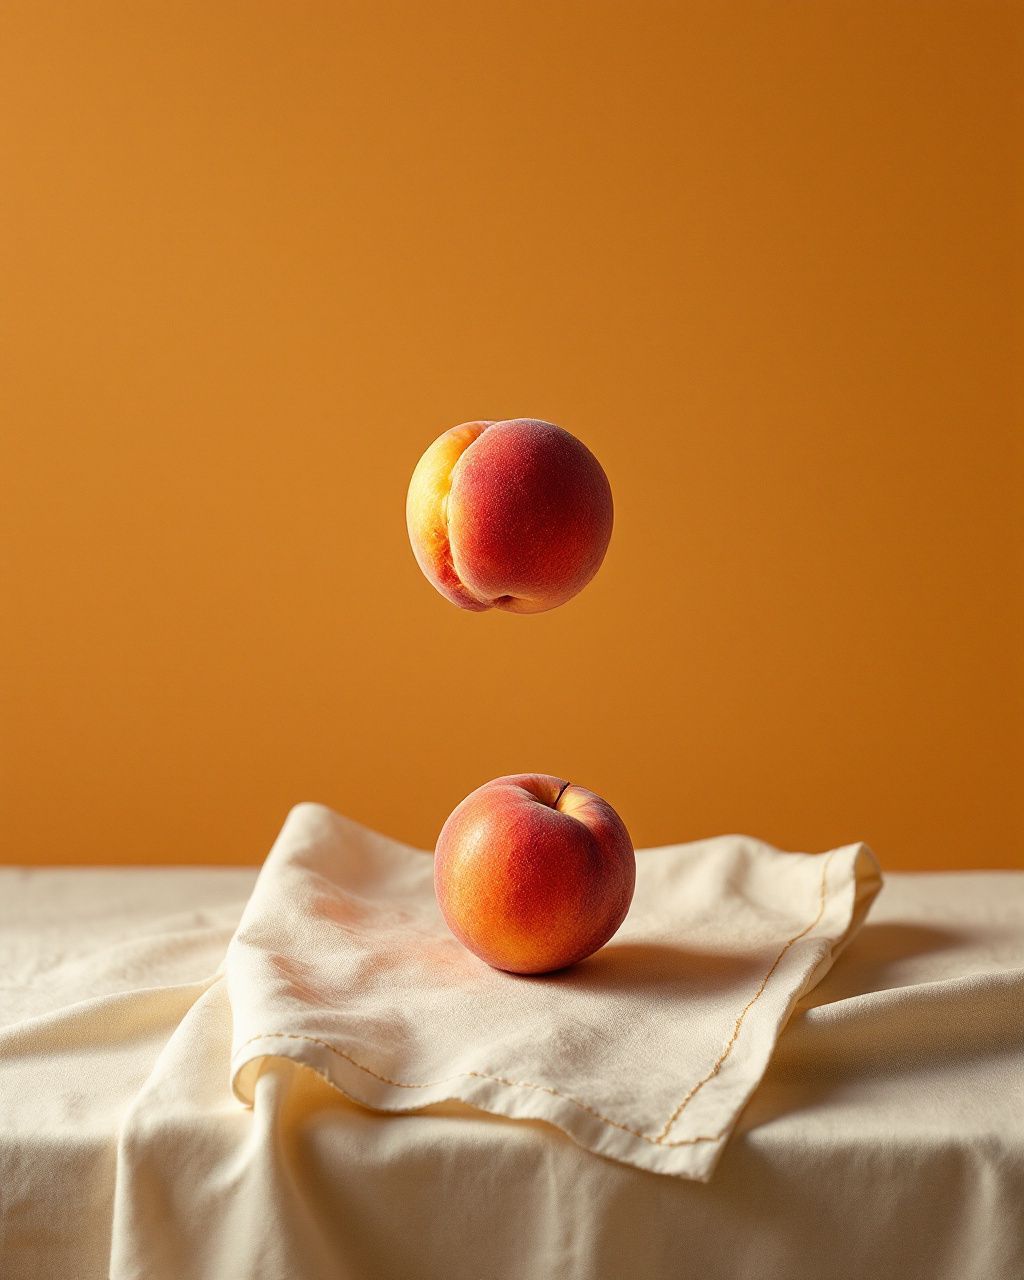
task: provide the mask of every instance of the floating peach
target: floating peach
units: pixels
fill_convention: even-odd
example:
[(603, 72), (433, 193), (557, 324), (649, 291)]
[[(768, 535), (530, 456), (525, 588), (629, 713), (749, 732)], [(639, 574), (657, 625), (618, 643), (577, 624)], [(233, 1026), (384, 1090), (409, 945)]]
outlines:
[(584, 788), (544, 774), (525, 774), (498, 778), (470, 793), (447, 818), (437, 842), (434, 867), (435, 893), (446, 922), (459, 940), (492, 967), (526, 975), (558, 970), (583, 959), (602, 947), (618, 930), (631, 904), (635, 880), (635, 855), (627, 829), (609, 803)]
[(467, 610), (481, 611), (494, 607), (517, 613), (535, 613), (554, 608), (578, 593), (597, 572), (607, 549), (614, 520), (610, 485), (598, 460), (578, 439), (555, 424), (533, 419), (467, 422), (442, 434), (423, 454), (413, 473), (407, 497), (407, 525), (414, 554), (425, 576), (444, 597)]

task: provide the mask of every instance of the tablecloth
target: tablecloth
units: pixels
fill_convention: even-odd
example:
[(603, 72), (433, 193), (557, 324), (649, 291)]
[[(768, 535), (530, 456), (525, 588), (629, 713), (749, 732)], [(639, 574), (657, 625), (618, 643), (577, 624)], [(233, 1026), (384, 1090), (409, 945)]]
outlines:
[[(705, 1185), (646, 1172), (588, 1153), (547, 1123), (497, 1118), (451, 1102), (406, 1116), (360, 1109), (309, 1070), (283, 1059), (267, 1059), (255, 1081), (253, 1109), (242, 1107), (230, 1091), (231, 1018), (220, 965), (256, 878), (254, 870), (156, 869), (0, 870), (0, 1275), (6, 1277), (224, 1278), (417, 1277), (757, 1277), (887, 1276), (998, 1280), (1024, 1276), (1024, 874), (978, 873), (891, 875), (859, 935), (795, 1012), (711, 1182)], [(72, 1006), (88, 1033), (70, 1050), (55, 1030)], [(212, 1193), (199, 1211), (183, 1190), (199, 1177)], [(152, 1139), (168, 1156), (155, 1167), (139, 1155)]]

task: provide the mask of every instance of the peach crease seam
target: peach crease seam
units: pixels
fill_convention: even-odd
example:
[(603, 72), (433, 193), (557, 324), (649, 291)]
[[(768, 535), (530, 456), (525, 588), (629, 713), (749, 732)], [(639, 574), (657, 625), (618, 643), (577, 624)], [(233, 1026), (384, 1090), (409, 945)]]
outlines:
[(459, 1079), (475, 1078), (513, 1087), (543, 1092), (572, 1104), (608, 1125), (625, 1132), (651, 1145), (669, 1148), (719, 1141), (733, 1125), (731, 1119), (717, 1134), (696, 1136), (684, 1139), (668, 1140), (668, 1135), (685, 1109), (704, 1086), (717, 1076), (734, 1048), (747, 1014), (764, 992), (772, 976), (791, 947), (815, 928), (823, 916), (827, 899), (826, 889), (828, 869), (834, 856), (834, 851), (826, 859), (822, 869), (818, 908), (814, 919), (785, 943), (755, 992), (737, 1018), (731, 1035), (718, 1058), (704, 1077), (692, 1086), (657, 1135), (651, 1136), (607, 1116), (581, 1100), (548, 1086), (475, 1071), (461, 1073), (430, 1082), (410, 1082), (394, 1080), (365, 1065), (346, 1051), (329, 1042), (306, 1034), (278, 1032), (259, 1033), (250, 1037), (236, 1051), (235, 1058), (250, 1044), (260, 1040), (278, 1039), (295, 1040), (318, 1045), (348, 1062), (359, 1070), (385, 1084), (404, 1089), (424, 1089), (437, 1087)]
[(456, 475), (462, 462), (494, 422), (487, 422), (482, 430), (460, 453), (448, 475), (448, 486), (442, 500), (444, 524), (444, 532), (447, 557), (456, 578), (464, 590), (479, 604), (489, 607), (491, 602), (483, 599), (467, 586), (463, 575), (457, 563), (450, 527), (450, 503), (455, 485)]

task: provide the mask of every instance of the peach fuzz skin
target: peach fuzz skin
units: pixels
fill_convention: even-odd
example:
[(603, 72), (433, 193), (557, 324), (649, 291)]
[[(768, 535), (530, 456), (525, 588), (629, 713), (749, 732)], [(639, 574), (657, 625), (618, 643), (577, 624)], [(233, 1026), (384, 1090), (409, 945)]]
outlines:
[(418, 565), (432, 585), (451, 602), (471, 612), (497, 608), (516, 613), (535, 613), (558, 607), (580, 591), (598, 571), (612, 534), (613, 508), (610, 486), (601, 465), (584, 444), (558, 426), (536, 419), (469, 422), (448, 430), (430, 445), (416, 466), (409, 487), (406, 510), (409, 537)]
[(635, 855), (627, 829), (610, 805), (592, 792), (546, 774), (527, 774), (497, 778), (474, 791), (456, 807), (442, 828), (435, 851), (434, 877), (437, 900), (450, 930), (470, 950), (492, 967), (518, 974), (540, 974), (565, 968), (596, 952), (614, 935), (628, 912), (635, 885)]

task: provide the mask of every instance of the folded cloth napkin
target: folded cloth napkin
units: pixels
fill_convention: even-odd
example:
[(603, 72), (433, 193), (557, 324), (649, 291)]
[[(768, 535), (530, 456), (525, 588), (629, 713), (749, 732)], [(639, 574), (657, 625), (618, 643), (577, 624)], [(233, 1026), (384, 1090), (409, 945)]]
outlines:
[(607, 947), (572, 969), (537, 978), (495, 971), (462, 947), (446, 928), (434, 898), (431, 856), (376, 834), (320, 805), (301, 804), (291, 812), (259, 876), (225, 962), (233, 1018), (232, 1077), (236, 1097), (251, 1105), (262, 1062), (284, 1056), (314, 1070), (355, 1102), (382, 1111), (406, 1112), (453, 1099), (501, 1116), (547, 1121), (594, 1153), (656, 1172), (707, 1181), (741, 1110), (761, 1079), (781, 1030), (798, 999), (818, 981), (861, 924), (882, 882), (877, 862), (865, 845), (851, 845), (820, 855), (784, 853), (749, 837), (731, 836), (638, 852), (636, 894), (627, 920)]

